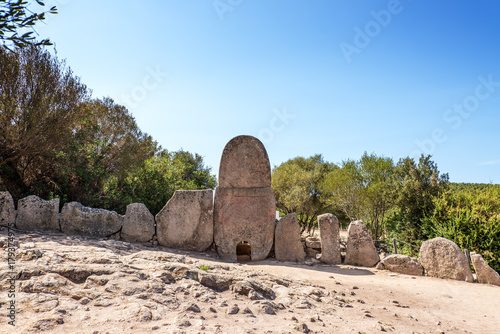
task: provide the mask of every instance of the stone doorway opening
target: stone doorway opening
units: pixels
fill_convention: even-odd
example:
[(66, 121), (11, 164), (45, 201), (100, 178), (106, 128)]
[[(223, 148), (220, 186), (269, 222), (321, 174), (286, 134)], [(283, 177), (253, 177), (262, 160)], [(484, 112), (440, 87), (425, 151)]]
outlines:
[(247, 241), (242, 241), (237, 244), (236, 248), (237, 260), (239, 262), (247, 262), (251, 261), (251, 246), (249, 242)]

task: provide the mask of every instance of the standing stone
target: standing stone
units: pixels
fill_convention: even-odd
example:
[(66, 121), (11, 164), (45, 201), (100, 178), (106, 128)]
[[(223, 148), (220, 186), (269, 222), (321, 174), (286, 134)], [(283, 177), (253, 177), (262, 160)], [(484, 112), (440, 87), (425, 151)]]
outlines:
[(127, 206), (122, 228), (121, 233), (121, 237), (124, 241), (143, 243), (152, 240), (155, 233), (155, 218), (144, 204), (140, 203), (134, 203)]
[(500, 286), (500, 275), (487, 264), (483, 257), (479, 254), (475, 253), (471, 253), (471, 259), (474, 269), (476, 273), (478, 283), (482, 283), (496, 285)]
[(280, 218), (276, 225), (275, 234), (275, 256), (276, 260), (283, 261), (303, 262), (305, 259), (305, 253), (300, 236), (300, 228), (296, 214), (292, 213)]
[(347, 264), (371, 267), (375, 266), (379, 261), (380, 259), (371, 236), (368, 231), (365, 225), (362, 221), (354, 221), (356, 222), (351, 222), (348, 228), (348, 237), (347, 241), (345, 263)]
[(59, 205), (60, 201), (59, 199), (55, 199), (48, 201), (42, 199), (35, 195), (31, 195), (18, 201), (18, 212), (16, 222), (16, 228), (23, 230), (34, 230), (43, 231), (60, 232), (59, 219)]
[(97, 209), (83, 206), (83, 205), (77, 202), (65, 203), (61, 212), (60, 220), (62, 232), (68, 234), (84, 235), (98, 237), (107, 237), (119, 232), (122, 227), (123, 217), (115, 212), (102, 209)]
[(320, 261), (331, 264), (340, 264), (341, 262), (340, 242), (339, 225), (337, 217), (330, 213), (321, 215), (317, 217), (320, 230), (321, 244), (321, 254)]
[(215, 192), (214, 215), (214, 239), (219, 256), (223, 259), (237, 261), (237, 245), (243, 241), (248, 242), (251, 248), (251, 260), (261, 260), (267, 257), (272, 247), (274, 239), (276, 207), (274, 193), (271, 187), (271, 171), (269, 159), (264, 146), (257, 138), (250, 136), (238, 136), (229, 141), (225, 147), (221, 159), (219, 174), (219, 184)]
[(5, 226), (14, 227), (16, 216), (14, 201), (10, 193), (8, 192), (0, 192), (0, 226)]
[(175, 192), (173, 196), (156, 216), (158, 243), (163, 246), (178, 249), (197, 251), (204, 251), (212, 245), (213, 241), (213, 190), (179, 190)]
[(423, 242), (420, 249), (419, 257), (419, 261), (426, 271), (428, 276), (449, 279), (473, 282), (473, 278), (469, 263), (466, 257), (459, 247), (453, 242), (441, 237), (439, 237)]

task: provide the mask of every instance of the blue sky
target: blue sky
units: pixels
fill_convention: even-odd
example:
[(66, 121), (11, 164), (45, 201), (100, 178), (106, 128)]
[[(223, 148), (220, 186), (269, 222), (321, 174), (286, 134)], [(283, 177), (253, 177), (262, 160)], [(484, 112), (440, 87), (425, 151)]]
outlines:
[(297, 156), (307, 157), (320, 152), (327, 161), (338, 163), (347, 159), (359, 159), (364, 151), (398, 160), (403, 157), (431, 153), (441, 172), (448, 172), (452, 182), (500, 183), (500, 37), (500, 2), (447, 1), (435, 2), (419, 0), (384, 1), (280, 0), (181, 0), (105, 1), (47, 0), (46, 5), (56, 5), (60, 12), (36, 27), (41, 38), (50, 37), (56, 46), (58, 54), (93, 92), (94, 98), (107, 96), (128, 107), (143, 131), (149, 133), (165, 148), (172, 151), (182, 149), (201, 154), (216, 174), (224, 145), (234, 136), (245, 134), (256, 136), (264, 142), (273, 166)]

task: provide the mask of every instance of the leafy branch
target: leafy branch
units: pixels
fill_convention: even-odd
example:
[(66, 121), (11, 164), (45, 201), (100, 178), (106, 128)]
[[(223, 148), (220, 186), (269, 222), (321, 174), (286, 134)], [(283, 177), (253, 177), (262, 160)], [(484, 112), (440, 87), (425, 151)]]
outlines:
[[(36, 42), (35, 31), (34, 26), (39, 22), (45, 20), (45, 14), (57, 14), (57, 8), (54, 6), (47, 11), (36, 13), (29, 9), (29, 2), (24, 0), (0, 0), (0, 39), (1, 43), (0, 47), (8, 48), (13, 45), (20, 48), (32, 45), (52, 45), (49, 39), (44, 39), (40, 41)], [(45, 2), (38, 0), (34, 1), (40, 6), (45, 6)]]

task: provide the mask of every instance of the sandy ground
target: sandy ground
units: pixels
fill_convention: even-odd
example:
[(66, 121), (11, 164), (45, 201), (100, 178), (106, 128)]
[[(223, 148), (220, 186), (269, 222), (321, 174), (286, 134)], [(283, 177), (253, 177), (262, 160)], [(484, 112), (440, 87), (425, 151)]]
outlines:
[[(111, 240), (100, 240), (56, 234), (42, 235), (37, 233), (17, 232), (15, 237), (19, 246), (16, 250), (16, 327), (9, 325), (7, 316), (9, 277), (6, 251), (2, 253), (0, 268), (1, 288), (0, 299), (0, 333), (203, 333), (496, 333), (500, 333), (500, 287), (424, 277), (415, 277), (367, 268), (320, 264), (306, 265), (278, 262), (273, 259), (247, 263), (229, 263), (218, 260), (215, 252), (200, 253), (179, 251), (158, 247), (154, 248)], [(6, 234), (4, 229), (0, 234), (0, 244), (5, 248)]]

